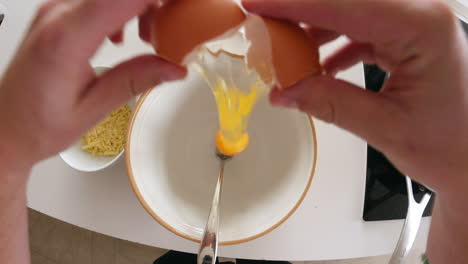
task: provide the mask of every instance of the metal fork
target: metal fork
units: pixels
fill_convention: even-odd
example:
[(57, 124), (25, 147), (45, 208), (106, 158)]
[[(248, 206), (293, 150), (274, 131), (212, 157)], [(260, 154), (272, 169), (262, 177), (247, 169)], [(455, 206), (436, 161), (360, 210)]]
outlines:
[(220, 161), (220, 170), (215, 190), (213, 197), (212, 204), (203, 236), (198, 253), (197, 264), (211, 264), (216, 262), (218, 243), (219, 219), (219, 208), (222, 185), (224, 174), (225, 161), (231, 160), (232, 156), (228, 156), (221, 153), (217, 150), (216, 154)]
[(418, 204), (414, 197), (411, 179), (407, 176), (405, 176), (406, 183), (408, 196), (408, 207), (407, 214), (401, 233), (399, 240), (388, 264), (402, 264), (405, 259), (409, 253), (412, 247), (419, 229), (423, 214), (426, 207), (431, 197), (431, 194), (425, 193), (422, 199)]

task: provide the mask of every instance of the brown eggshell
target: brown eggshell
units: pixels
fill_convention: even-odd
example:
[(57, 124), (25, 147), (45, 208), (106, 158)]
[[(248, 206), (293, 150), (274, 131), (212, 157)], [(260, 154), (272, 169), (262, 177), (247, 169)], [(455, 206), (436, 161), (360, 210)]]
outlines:
[(244, 24), (245, 28), (245, 38), (250, 42), (250, 46), (247, 52), (246, 60), (249, 68), (255, 70), (266, 85), (276, 85), (276, 76), (272, 58), (272, 45), (269, 31), (265, 24), (264, 19), (258, 16), (249, 16)]
[[(270, 40), (271, 58), (275, 74), (277, 84), (280, 88), (290, 86), (310, 75), (318, 75), (322, 73), (322, 68), (319, 61), (319, 55), (318, 46), (313, 38), (302, 28), (298, 25), (286, 21), (267, 18), (262, 18), (269, 34)], [(246, 31), (247, 37), (251, 41), (253, 46), (257, 44), (256, 35)], [(251, 62), (250, 64), (255, 64), (255, 62)], [(255, 46), (250, 49), (254, 50)], [(255, 48), (259, 49), (260, 47)]]
[(152, 43), (157, 53), (161, 56), (177, 64), (181, 64), (186, 56), (197, 46), (207, 41), (217, 37), (241, 24), (245, 20), (246, 16), (239, 6), (231, 0), (174, 0), (157, 9), (152, 26)]

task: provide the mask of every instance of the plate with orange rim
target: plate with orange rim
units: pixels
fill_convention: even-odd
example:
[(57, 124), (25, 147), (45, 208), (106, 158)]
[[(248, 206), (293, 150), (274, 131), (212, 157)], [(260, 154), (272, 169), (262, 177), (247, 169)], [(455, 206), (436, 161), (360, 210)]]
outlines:
[[(130, 124), (126, 149), (126, 160), (129, 179), (137, 197), (149, 214), (164, 227), (183, 238), (198, 242), (202, 235), (210, 208), (213, 193), (219, 171), (219, 161), (215, 155), (215, 137), (217, 130), (218, 120), (215, 102), (210, 90), (205, 83), (194, 71), (190, 71), (186, 80), (164, 84), (148, 92), (140, 98)], [(274, 108), (269, 104), (267, 98), (263, 98), (257, 104), (251, 116), (249, 126), (250, 144), (246, 151), (236, 156), (226, 164), (225, 176), (222, 190), (219, 238), (221, 246), (243, 243), (260, 237), (273, 230), (288, 219), (297, 209), (306, 195), (312, 182), (317, 160), (317, 141), (313, 122), (310, 117), (297, 111)]]

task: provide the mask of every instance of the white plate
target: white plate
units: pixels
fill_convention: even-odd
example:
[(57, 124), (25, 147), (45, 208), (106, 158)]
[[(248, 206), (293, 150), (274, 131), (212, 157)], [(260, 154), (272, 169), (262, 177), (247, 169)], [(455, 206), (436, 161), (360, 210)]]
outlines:
[[(145, 208), (158, 222), (169, 230), (185, 238), (198, 242), (205, 225), (220, 165), (215, 155), (215, 134), (217, 130), (217, 115), (215, 103), (210, 90), (192, 70), (186, 80), (163, 85), (147, 93), (138, 103), (130, 128), (126, 154), (127, 166), (130, 180), (138, 198)], [(296, 111), (272, 108), (265, 98), (257, 105), (251, 118), (249, 130), (251, 143), (247, 150), (236, 157), (227, 164), (221, 202), (220, 244), (235, 244), (252, 240), (269, 232), (285, 221), (297, 208), (305, 196), (311, 183), (316, 164), (316, 139), (312, 120), (307, 116)]]
[(466, 23), (468, 23), (468, 0), (444, 0), (454, 11), (458, 17)]

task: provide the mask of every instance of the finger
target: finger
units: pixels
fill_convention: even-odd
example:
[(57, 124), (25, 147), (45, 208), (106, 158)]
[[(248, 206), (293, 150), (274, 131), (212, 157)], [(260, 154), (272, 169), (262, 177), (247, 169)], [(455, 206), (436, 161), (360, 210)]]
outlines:
[(109, 40), (113, 43), (115, 44), (119, 44), (123, 42), (124, 32), (123, 34), (123, 29), (120, 30), (113, 34), (109, 36)]
[(305, 28), (308, 33), (316, 42), (319, 46), (325, 44), (334, 40), (338, 38), (341, 34), (337, 33), (338, 32), (318, 28), (316, 27), (307, 27)]
[(93, 115), (97, 120), (110, 111), (129, 100), (130, 98), (139, 94), (165, 81), (170, 81), (183, 78), (186, 74), (186, 69), (168, 62), (154, 55), (144, 55), (123, 63), (99, 76), (88, 88), (84, 93), (78, 109), (82, 114)]
[(385, 0), (381, 1), (361, 0), (333, 0), (294, 1), (286, 0), (243, 0), (244, 7), (249, 11), (262, 15), (285, 19), (345, 34), (355, 41), (376, 44), (388, 54), (398, 58), (397, 64), (418, 56), (422, 53), (431, 53), (441, 41), (433, 32), (452, 32), (454, 18), (449, 8), (441, 1), (433, 0), (419, 0), (415, 1), (399, 0)]
[(142, 40), (149, 43), (152, 41), (151, 38), (151, 25), (155, 15), (155, 10), (153, 7), (149, 7), (143, 14), (139, 16), (139, 35)]
[[(350, 1), (344, 0), (328, 1), (330, 0), (298, 1), (292, 4), (290, 0), (244, 0), (243, 5), (248, 10), (263, 15), (287, 19), (298, 22), (301, 22), (321, 28), (348, 34), (352, 37), (363, 41), (376, 40), (372, 38), (379, 38), (383, 35), (392, 34), (396, 34), (396, 30), (382, 31), (382, 29), (391, 27), (387, 21), (393, 21), (392, 26), (399, 25), (399, 29), (408, 28), (408, 24), (401, 24), (408, 19), (403, 13), (408, 5), (408, 1), (404, 0), (382, 1), (377, 2), (365, 0)], [(369, 34), (369, 32), (376, 33), (386, 32), (386, 34)], [(413, 9), (411, 18), (416, 14)], [(394, 17), (398, 17), (400, 21), (396, 21)]]
[[(123, 27), (125, 23), (133, 17), (143, 12), (146, 7), (154, 1), (152, 0), (115, 0), (111, 1), (105, 0), (81, 0), (79, 4), (73, 5), (72, 10), (67, 12), (56, 24), (58, 34), (63, 34), (62, 46), (75, 48), (76, 56), (81, 56), (76, 60), (81, 59), (83, 63), (91, 57), (106, 37), (116, 32)], [(73, 34), (64, 34), (63, 32), (73, 32)]]
[(357, 63), (362, 61), (369, 64), (375, 64), (376, 62), (373, 46), (369, 44), (365, 43), (350, 42), (341, 48), (325, 59), (322, 65), (326, 73), (330, 75), (334, 75), (340, 71), (349, 68)]
[(393, 131), (399, 127), (396, 117), (398, 112), (393, 106), (390, 100), (380, 94), (368, 91), (347, 82), (341, 81), (328, 76), (321, 76), (317, 77), (311, 77), (291, 87), (282, 90), (276, 89), (271, 92), (270, 96), (270, 100), (273, 105), (281, 106), (291, 108), (295, 108), (312, 115), (327, 122), (333, 123), (358, 135), (370, 142), (373, 146), (381, 147), (392, 142), (388, 131)]
[(52, 9), (53, 9), (59, 4), (60, 0), (47, 0), (41, 5), (36, 14), (36, 15), (31, 24), (30, 29), (33, 29), (46, 15), (46, 14), (50, 13)]
[[(151, 25), (155, 15), (156, 11), (156, 4), (152, 4), (154, 5), (151, 5), (140, 15), (138, 19), (139, 37), (144, 41), (150, 43), (151, 41)], [(115, 34), (111, 35), (110, 39), (113, 43), (117, 44), (123, 42), (123, 31), (122, 29), (117, 33), (119, 34)]]
[(139, 35), (142, 40), (146, 42), (151, 43), (152, 41), (152, 26), (151, 26), (156, 16), (157, 12), (157, 10), (164, 6), (164, 5), (169, 3), (169, 2), (173, 0), (156, 0), (139, 16)]

